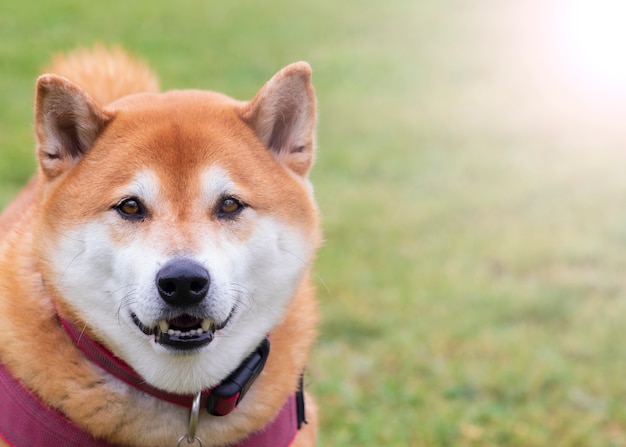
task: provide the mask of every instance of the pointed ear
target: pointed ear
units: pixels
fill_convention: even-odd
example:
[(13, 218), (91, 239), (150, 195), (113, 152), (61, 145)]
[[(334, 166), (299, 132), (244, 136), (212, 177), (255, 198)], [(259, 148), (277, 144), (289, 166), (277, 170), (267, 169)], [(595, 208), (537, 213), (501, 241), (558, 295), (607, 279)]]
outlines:
[(38, 78), (35, 105), (35, 128), (37, 139), (37, 149), (40, 168), (48, 179), (52, 179), (69, 170), (92, 146), (97, 138), (113, 117), (112, 113), (107, 113), (98, 107), (87, 93), (67, 79), (54, 75), (43, 75)]
[(310, 66), (305, 62), (298, 62), (285, 67), (272, 78), (258, 93), (253, 100), (245, 104), (238, 112), (241, 119), (253, 129), (259, 138), (274, 154), (280, 162), (300, 176), (306, 176), (313, 162), (315, 147), (316, 101), (314, 90), (311, 81), (312, 72)]

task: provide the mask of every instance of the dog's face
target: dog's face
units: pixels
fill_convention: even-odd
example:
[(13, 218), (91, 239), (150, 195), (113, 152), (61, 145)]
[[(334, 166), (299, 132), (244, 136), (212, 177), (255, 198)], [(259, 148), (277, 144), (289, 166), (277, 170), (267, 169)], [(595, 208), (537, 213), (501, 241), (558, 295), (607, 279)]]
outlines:
[(152, 385), (172, 392), (193, 393), (217, 383), (238, 365), (279, 321), (308, 268), (319, 241), (317, 215), (307, 174), (313, 158), (315, 109), (308, 65), (294, 64), (276, 75), (250, 103), (240, 103), (215, 93), (190, 91), (138, 95), (122, 99), (103, 109), (94, 104), (80, 89), (62, 78), (47, 76), (39, 80), (36, 115), (43, 200), (37, 234), (43, 279), (60, 308), (130, 365)]

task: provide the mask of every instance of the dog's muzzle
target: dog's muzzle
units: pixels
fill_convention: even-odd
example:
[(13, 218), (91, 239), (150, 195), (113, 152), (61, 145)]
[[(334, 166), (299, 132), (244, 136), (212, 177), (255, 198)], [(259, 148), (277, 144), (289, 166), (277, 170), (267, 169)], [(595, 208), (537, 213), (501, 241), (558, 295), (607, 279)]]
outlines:
[(209, 343), (213, 340), (215, 332), (225, 327), (231, 318), (232, 312), (223, 322), (218, 322), (208, 317), (201, 316), (202, 312), (197, 310), (202, 302), (207, 297), (211, 283), (208, 271), (200, 264), (190, 259), (182, 258), (170, 260), (160, 269), (156, 276), (156, 286), (159, 296), (167, 305), (170, 310), (167, 315), (176, 315), (171, 318), (164, 318), (152, 325), (146, 325), (133, 313), (131, 317), (136, 326), (145, 334), (154, 336), (156, 343), (176, 349), (187, 350), (199, 348)]

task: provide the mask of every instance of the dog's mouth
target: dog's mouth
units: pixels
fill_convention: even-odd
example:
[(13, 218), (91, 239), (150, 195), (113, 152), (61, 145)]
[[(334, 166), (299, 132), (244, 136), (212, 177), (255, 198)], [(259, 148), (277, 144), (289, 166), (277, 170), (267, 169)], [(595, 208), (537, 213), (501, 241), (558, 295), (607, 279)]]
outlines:
[(146, 335), (154, 336), (156, 343), (173, 348), (183, 350), (197, 349), (208, 344), (213, 340), (215, 332), (224, 328), (230, 320), (232, 313), (222, 323), (217, 323), (208, 318), (199, 318), (188, 314), (184, 314), (168, 320), (159, 320), (155, 326), (149, 327), (143, 324), (133, 312), (132, 319), (135, 325)]

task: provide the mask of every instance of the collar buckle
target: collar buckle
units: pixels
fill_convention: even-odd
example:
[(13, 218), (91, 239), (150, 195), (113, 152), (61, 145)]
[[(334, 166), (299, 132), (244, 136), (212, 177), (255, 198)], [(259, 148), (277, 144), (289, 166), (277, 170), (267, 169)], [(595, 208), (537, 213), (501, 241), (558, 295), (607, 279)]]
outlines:
[(225, 416), (234, 410), (245, 395), (263, 369), (269, 355), (270, 347), (270, 342), (267, 336), (251, 355), (247, 357), (238, 368), (234, 371), (215, 388), (212, 389), (207, 401), (207, 410), (211, 415), (218, 416)]

